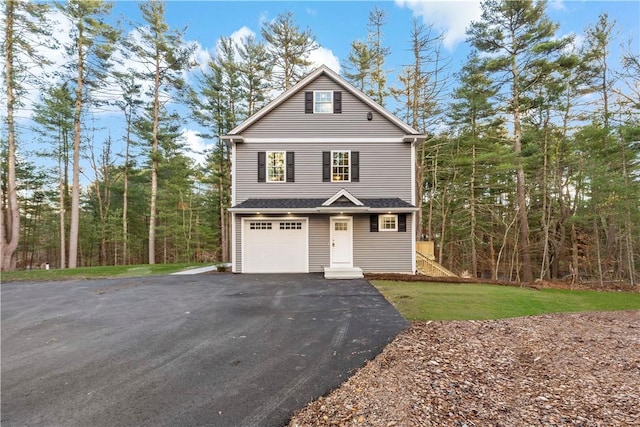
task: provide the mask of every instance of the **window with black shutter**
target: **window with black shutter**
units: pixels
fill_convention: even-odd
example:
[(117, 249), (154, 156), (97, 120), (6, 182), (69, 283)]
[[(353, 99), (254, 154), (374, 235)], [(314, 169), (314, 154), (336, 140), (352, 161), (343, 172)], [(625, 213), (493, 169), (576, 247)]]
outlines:
[(286, 152), (286, 182), (295, 182), (295, 173), (294, 168), (295, 164), (294, 157), (294, 152)]
[(324, 151), (323, 154), (323, 161), (322, 165), (323, 171), (323, 182), (330, 182), (331, 180), (331, 152), (329, 151)]
[(399, 214), (398, 217), (398, 232), (406, 232), (407, 230), (407, 221), (406, 214)]
[(305, 92), (305, 113), (308, 114), (312, 114), (314, 109), (314, 94), (312, 91), (309, 91)]
[(265, 182), (266, 180), (266, 152), (258, 152), (258, 182)]
[(379, 215), (370, 215), (370, 232), (378, 232), (379, 230)]
[(352, 151), (351, 154), (351, 182), (359, 182), (359, 152), (357, 151)]
[(334, 91), (333, 94), (333, 112), (334, 114), (338, 114), (342, 113), (342, 92), (340, 91)]

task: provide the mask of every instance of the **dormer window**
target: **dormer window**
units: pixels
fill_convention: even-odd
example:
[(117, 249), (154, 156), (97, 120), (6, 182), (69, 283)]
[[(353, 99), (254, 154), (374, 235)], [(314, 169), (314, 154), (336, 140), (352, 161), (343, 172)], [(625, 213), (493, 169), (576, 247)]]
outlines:
[(305, 114), (342, 114), (342, 91), (309, 91), (305, 93)]
[(333, 91), (314, 91), (314, 113), (333, 113)]

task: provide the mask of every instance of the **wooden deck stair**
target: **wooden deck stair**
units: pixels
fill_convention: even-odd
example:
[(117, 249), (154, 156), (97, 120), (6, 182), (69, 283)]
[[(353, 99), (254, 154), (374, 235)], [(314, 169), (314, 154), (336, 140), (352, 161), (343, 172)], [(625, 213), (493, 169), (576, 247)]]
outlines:
[(418, 273), (433, 277), (458, 277), (458, 276), (441, 265), (435, 260), (434, 251), (434, 241), (421, 241), (416, 243), (416, 266)]

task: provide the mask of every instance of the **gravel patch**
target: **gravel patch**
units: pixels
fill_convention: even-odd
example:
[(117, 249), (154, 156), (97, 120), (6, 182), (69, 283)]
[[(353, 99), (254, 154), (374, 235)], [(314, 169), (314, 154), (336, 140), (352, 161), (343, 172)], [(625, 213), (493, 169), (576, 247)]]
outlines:
[(640, 311), (558, 314), (488, 321), (415, 322), (408, 330), (401, 334), (378, 356), (337, 389), (297, 412), (290, 421), (289, 427), (362, 425), (371, 426), (623, 426), (640, 425)]

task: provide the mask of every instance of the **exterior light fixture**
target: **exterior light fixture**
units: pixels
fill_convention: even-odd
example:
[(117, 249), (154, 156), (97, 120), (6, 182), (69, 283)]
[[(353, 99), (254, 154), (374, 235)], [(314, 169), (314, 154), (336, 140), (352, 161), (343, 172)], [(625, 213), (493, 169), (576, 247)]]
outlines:
[(373, 115), (371, 111), (370, 110), (367, 114), (367, 120), (370, 121), (373, 119)]

